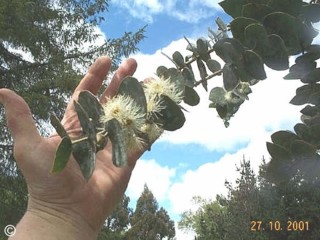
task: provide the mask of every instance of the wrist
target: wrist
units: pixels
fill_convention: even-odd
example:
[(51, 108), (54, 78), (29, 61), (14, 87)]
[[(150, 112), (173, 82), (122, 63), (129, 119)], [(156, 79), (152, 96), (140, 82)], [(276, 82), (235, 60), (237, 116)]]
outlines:
[(8, 239), (12, 240), (29, 239), (35, 240), (42, 239), (51, 240), (66, 239), (89, 240), (93, 240), (97, 238), (98, 232), (94, 230), (86, 223), (81, 220), (78, 216), (74, 216), (69, 213), (63, 213), (50, 208), (40, 207), (42, 208), (29, 208), (29, 206), (25, 214), (16, 227), (16, 231), (15, 235)]

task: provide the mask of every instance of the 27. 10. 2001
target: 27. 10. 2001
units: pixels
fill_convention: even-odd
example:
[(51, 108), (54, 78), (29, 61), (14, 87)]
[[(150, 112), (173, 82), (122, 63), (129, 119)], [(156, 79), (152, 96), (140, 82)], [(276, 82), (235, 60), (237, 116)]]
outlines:
[(266, 230), (273, 231), (309, 231), (310, 227), (310, 225), (308, 221), (294, 221), (290, 220), (285, 223), (287, 224), (283, 224), (279, 221), (270, 221), (266, 224), (265, 225), (263, 221), (255, 220), (250, 222), (250, 231), (262, 231)]

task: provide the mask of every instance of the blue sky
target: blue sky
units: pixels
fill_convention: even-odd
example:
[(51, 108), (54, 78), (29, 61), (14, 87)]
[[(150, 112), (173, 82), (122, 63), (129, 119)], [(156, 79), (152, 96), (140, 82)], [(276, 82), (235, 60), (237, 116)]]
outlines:
[[(133, 32), (148, 24), (146, 36), (148, 37), (139, 45), (139, 47), (142, 53), (149, 54), (168, 45), (173, 40), (179, 39), (185, 36), (193, 36), (205, 33), (208, 26), (215, 27), (214, 21), (218, 16), (222, 17), (226, 21), (230, 19), (227, 15), (223, 14), (216, 9), (206, 6), (209, 4), (198, 4), (193, 8), (202, 8), (205, 13), (202, 17), (194, 17), (198, 12), (197, 10), (193, 13), (192, 9), (186, 10), (189, 1), (167, 1), (168, 2), (177, 2), (172, 8), (167, 6), (166, 1), (130, 1), (111, 1), (108, 14), (105, 21), (100, 28), (110, 37), (118, 37), (122, 35), (124, 31), (129, 32)], [(174, 13), (184, 4), (185, 13), (186, 17), (181, 15), (177, 16), (178, 12)], [(163, 10), (161, 11), (156, 8), (157, 2), (159, 5), (163, 5)], [(190, 15), (190, 19), (186, 20), (188, 14)], [(131, 7), (128, 9), (127, 3)]]
[[(202, 100), (197, 107), (187, 107), (186, 120), (184, 127), (174, 132), (165, 132), (153, 146), (150, 152), (146, 152), (137, 163), (126, 193), (131, 199), (131, 204), (134, 208), (135, 202), (142, 192), (144, 184), (147, 183), (160, 205), (164, 206), (174, 220), (179, 221), (181, 212), (191, 209), (196, 209), (192, 202), (192, 197), (197, 195), (207, 199), (212, 199), (218, 194), (227, 194), (224, 184), (226, 179), (233, 183), (237, 177), (235, 169), (244, 156), (250, 160), (256, 172), (261, 162), (262, 156), (269, 157), (266, 148), (266, 141), (270, 141), (270, 135), (274, 132), (281, 129), (292, 129), (293, 125), (299, 121), (299, 108), (288, 104), (295, 93), (295, 89), (302, 84), (297, 81), (286, 81), (281, 79), (287, 72), (276, 72), (266, 68), (268, 79), (254, 86), (249, 101), (242, 105), (235, 117), (231, 121), (230, 128), (225, 128), (222, 121), (217, 116), (215, 110), (209, 109), (208, 93), (200, 88), (196, 88)], [(180, 0), (128, 0), (118, 1), (112, 0), (104, 23), (100, 27), (106, 37), (121, 37), (124, 31), (135, 31), (147, 24), (146, 39), (139, 44), (140, 52), (132, 55), (138, 62), (138, 69), (134, 76), (140, 80), (153, 75), (157, 67), (161, 65), (172, 67), (172, 63), (160, 53), (163, 52), (170, 55), (177, 50), (182, 52), (184, 56), (188, 53), (185, 49), (187, 45), (183, 37), (187, 37), (193, 42), (199, 37), (206, 37), (208, 27), (216, 28), (214, 21), (219, 16), (226, 22), (230, 22), (230, 18), (221, 12), (216, 0), (192, 0), (188, 1)], [(193, 239), (193, 233), (185, 233), (177, 229), (177, 240), (184, 240)], [(222, 85), (221, 77), (209, 82), (209, 88)]]

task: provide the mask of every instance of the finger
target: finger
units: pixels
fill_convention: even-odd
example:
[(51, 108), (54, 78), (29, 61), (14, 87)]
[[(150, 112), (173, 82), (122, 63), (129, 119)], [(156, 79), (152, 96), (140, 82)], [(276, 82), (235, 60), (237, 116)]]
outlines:
[(84, 78), (83, 78), (75, 90), (75, 92), (79, 92), (82, 91), (87, 90), (96, 95), (101, 86), (103, 81), (105, 78), (111, 66), (111, 60), (109, 57), (103, 56), (104, 57), (99, 57), (91, 66), (88, 71)]
[(29, 142), (31, 138), (33, 142), (41, 137), (38, 132), (32, 117), (28, 104), (24, 100), (24, 99), (12, 91), (8, 89), (2, 88), (0, 91), (0, 101), (4, 106), (6, 114), (7, 121), (7, 125), (15, 142), (19, 140), (23, 141), (24, 140)]
[(103, 57), (99, 57), (93, 64), (89, 69), (87, 73), (81, 81), (75, 90), (69, 103), (66, 109), (66, 112), (63, 120), (61, 121), (64, 122), (75, 113), (72, 110), (74, 109), (73, 100), (77, 100), (78, 96), (81, 91), (87, 90), (94, 94), (96, 94), (100, 88), (105, 77), (110, 69), (111, 65), (111, 59), (105, 56)]
[(126, 59), (119, 67), (115, 73), (110, 83), (107, 88), (102, 95), (100, 100), (102, 103), (106, 101), (107, 98), (110, 98), (117, 94), (118, 90), (119, 87), (122, 81), (125, 77), (133, 75), (136, 70), (137, 66), (137, 62), (134, 59), (130, 58), (128, 59)]

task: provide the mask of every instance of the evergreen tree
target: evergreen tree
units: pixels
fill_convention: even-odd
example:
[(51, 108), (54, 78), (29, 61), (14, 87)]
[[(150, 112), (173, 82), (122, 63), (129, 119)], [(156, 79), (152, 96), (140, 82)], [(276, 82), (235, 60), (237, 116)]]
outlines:
[(147, 186), (148, 185), (144, 185), (144, 190), (141, 195), (137, 202), (136, 208), (134, 212), (130, 221), (131, 228), (128, 231), (126, 235), (126, 240), (149, 240), (166, 239), (171, 239), (175, 236), (175, 232), (174, 223), (170, 218), (164, 208), (159, 208), (157, 201)]
[(99, 235), (98, 240), (123, 240), (124, 238), (125, 233), (128, 229), (130, 218), (132, 214), (132, 209), (128, 207), (130, 200), (129, 196), (124, 195), (122, 199), (113, 212), (106, 220), (105, 224)]

